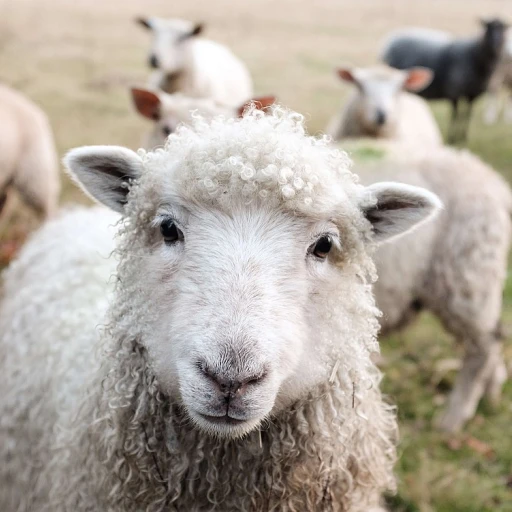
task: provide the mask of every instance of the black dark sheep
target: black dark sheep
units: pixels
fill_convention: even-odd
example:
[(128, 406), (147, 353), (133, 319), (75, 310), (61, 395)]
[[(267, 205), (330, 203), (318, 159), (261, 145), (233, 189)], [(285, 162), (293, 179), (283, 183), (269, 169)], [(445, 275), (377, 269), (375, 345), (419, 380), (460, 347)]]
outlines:
[[(434, 70), (434, 78), (430, 86), (416, 93), (427, 99), (449, 99), (452, 104), (452, 118), (447, 141), (452, 142), (466, 140), (467, 132), (473, 101), (486, 91), (490, 79), (500, 58), (504, 42), (507, 25), (499, 19), (480, 20), (484, 30), (482, 34), (476, 37), (465, 39), (454, 39), (442, 32), (419, 29), (399, 32), (390, 38), (384, 48), (381, 59), (390, 66), (400, 69), (406, 69), (418, 66), (426, 67)], [(465, 99), (467, 103), (466, 109), (459, 109), (459, 101)]]

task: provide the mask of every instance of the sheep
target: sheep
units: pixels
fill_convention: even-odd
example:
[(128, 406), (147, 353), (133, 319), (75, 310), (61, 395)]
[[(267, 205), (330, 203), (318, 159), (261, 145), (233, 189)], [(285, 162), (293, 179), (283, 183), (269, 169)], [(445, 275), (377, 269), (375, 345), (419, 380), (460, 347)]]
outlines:
[(149, 60), (150, 66), (157, 70), (150, 79), (149, 87), (159, 88), (168, 93), (180, 92), (187, 96), (213, 99), (221, 104), (237, 107), (253, 96), (252, 79), (246, 66), (226, 47), (216, 42), (199, 37), (203, 30), (203, 25), (179, 19), (150, 18), (137, 18), (138, 23), (153, 33), (153, 40)]
[(505, 87), (507, 96), (507, 106), (504, 112), (505, 121), (509, 123), (512, 122), (512, 30), (508, 28), (506, 40), (501, 58), (493, 75), (492, 75), (488, 89), (488, 96), (486, 106), (484, 112), (484, 121), (488, 124), (492, 124), (497, 121), (499, 113), (499, 96), (501, 87)]
[[(430, 85), (417, 93), (425, 99), (449, 99), (452, 105), (452, 115), (448, 138), (449, 144), (466, 140), (473, 101), (486, 91), (491, 77), (499, 61), (505, 37), (506, 24), (498, 19), (480, 20), (484, 30), (482, 35), (467, 39), (457, 39), (451, 40), (448, 36), (443, 39), (442, 34), (437, 33), (434, 37), (423, 31), (417, 33), (414, 28), (398, 32), (385, 43), (381, 57), (386, 64), (399, 69), (407, 69), (417, 65), (433, 69), (434, 77)], [(462, 98), (468, 102), (464, 113), (459, 112), (459, 102)]]
[(60, 190), (60, 181), (58, 163), (51, 127), (46, 116), (41, 109), (20, 93), (5, 85), (0, 83), (0, 125), (2, 129), (2, 135), (0, 139), (0, 153), (2, 157), (0, 163), (0, 211), (6, 202), (8, 193), (11, 188), (18, 192), (26, 204), (32, 208), (36, 213), (46, 218), (54, 214), (57, 207)]
[(434, 147), (442, 145), (442, 137), (437, 124), (428, 106), (425, 101), (404, 91), (403, 89), (417, 91), (427, 86), (431, 81), (433, 76), (430, 70), (423, 68), (415, 68), (405, 71), (398, 70), (384, 66), (368, 68), (340, 68), (337, 72), (341, 79), (354, 85), (356, 89), (349, 98), (340, 115), (332, 121), (327, 131), (335, 141), (349, 137), (372, 137), (390, 139), (406, 144), (425, 147), (430, 146)]
[[(440, 197), (445, 209), (433, 222), (419, 228), (413, 236), (407, 235), (378, 249), (375, 256), (378, 278), (375, 287), (377, 305), (382, 312), (381, 325), (383, 335), (406, 326), (423, 310), (428, 310), (438, 318), (443, 326), (464, 347), (463, 361), (446, 409), (437, 421), (439, 429), (451, 432), (459, 430), (474, 416), (477, 406), (484, 393), (494, 405), (499, 402), (502, 386), (507, 376), (502, 350), (503, 335), (500, 326), (503, 291), (507, 274), (507, 266), (511, 232), (512, 195), (509, 185), (491, 168), (469, 152), (446, 147), (410, 154), (388, 151), (382, 145), (374, 146), (368, 139), (365, 146), (358, 144), (352, 154), (356, 162), (354, 170), (366, 186), (377, 180), (391, 180), (426, 188)], [(349, 144), (344, 144), (344, 148), (350, 151)]]
[(251, 104), (262, 110), (266, 109), (274, 103), (276, 99), (273, 95), (255, 98), (235, 108), (220, 104), (210, 98), (193, 98), (177, 93), (171, 95), (161, 91), (132, 87), (131, 92), (132, 100), (137, 111), (144, 117), (154, 122), (153, 128), (149, 134), (144, 140), (143, 145), (146, 149), (152, 149), (164, 145), (167, 138), (181, 123), (190, 124), (194, 115), (198, 114), (205, 118), (209, 118), (220, 115), (228, 117), (236, 117), (241, 116), (246, 108)]
[[(306, 136), (302, 116), (275, 106), (269, 115), (252, 109), (240, 119), (194, 120), (193, 127), (183, 126), (169, 136), (165, 148), (150, 153), (105, 145), (71, 150), (64, 163), (87, 193), (113, 210), (119, 218), (114, 263), (101, 257), (113, 249), (110, 238), (85, 250), (69, 242), (107, 229), (102, 215), (77, 226), (74, 218), (65, 216), (44, 228), (27, 246), (5, 276), (5, 296), (0, 313), (1, 350), (0, 439), (0, 509), (23, 511), (237, 511), (284, 510), (382, 512), (380, 492), (394, 487), (393, 464), (396, 457), (396, 416), (379, 391), (380, 373), (371, 358), (377, 351), (378, 314), (371, 291), (374, 268), (371, 255), (374, 246), (429, 220), (440, 209), (438, 196), (418, 187), (389, 183), (359, 186), (345, 154), (329, 147), (328, 139)], [(48, 272), (48, 263), (62, 267), (63, 274)]]

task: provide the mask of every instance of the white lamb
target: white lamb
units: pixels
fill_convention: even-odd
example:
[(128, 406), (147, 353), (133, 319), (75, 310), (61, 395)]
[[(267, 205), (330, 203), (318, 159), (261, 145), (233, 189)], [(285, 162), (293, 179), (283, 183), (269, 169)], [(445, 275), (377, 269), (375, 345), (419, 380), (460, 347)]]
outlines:
[(10, 186), (16, 190), (27, 204), (39, 214), (47, 217), (52, 215), (57, 208), (60, 185), (59, 168), (52, 131), (47, 118), (43, 111), (23, 95), (4, 85), (0, 84), (0, 210), (4, 206)]
[(417, 91), (427, 87), (433, 77), (432, 72), (425, 68), (415, 68), (405, 71), (398, 70), (380, 65), (372, 68), (340, 68), (337, 73), (341, 79), (354, 85), (355, 89), (338, 116), (333, 119), (327, 131), (335, 141), (347, 138), (372, 137), (387, 139), (412, 146), (431, 147), (442, 145), (442, 137), (437, 124), (427, 103), (422, 98), (404, 91)]
[(371, 357), (377, 350), (378, 314), (371, 291), (374, 269), (370, 254), (373, 246), (429, 218), (440, 206), (436, 196), (420, 188), (384, 182), (367, 188), (359, 185), (344, 154), (329, 147), (326, 140), (306, 136), (300, 115), (275, 108), (272, 115), (251, 111), (241, 119), (196, 121), (193, 128), (183, 126), (170, 136), (165, 148), (147, 154), (116, 147), (89, 147), (73, 150), (65, 161), (86, 191), (121, 215), (116, 279), (106, 280), (115, 263), (102, 257), (113, 249), (104, 212), (83, 212), (52, 222), (30, 242), (6, 275), (5, 297), (0, 314), (1, 349), (0, 438), (0, 509), (4, 511), (88, 512), (183, 511), (382, 511), (380, 493), (395, 486), (392, 468), (395, 459), (396, 421), (393, 409), (382, 397), (379, 388), (381, 376)]
[(503, 337), (500, 321), (502, 310), (502, 297), (507, 275), (507, 263), (511, 239), (512, 191), (503, 178), (491, 168), (469, 152), (446, 147), (407, 155), (392, 151), (384, 153), (384, 146), (378, 144), (373, 147), (367, 139), (366, 146), (358, 145), (353, 153), (349, 143), (342, 144), (356, 160), (354, 171), (366, 185), (379, 180), (390, 180), (427, 188), (439, 196), (445, 207), (442, 213), (433, 221), (414, 232), (378, 249), (375, 257), (378, 277), (375, 287), (377, 305), (383, 313), (381, 320), (383, 334), (407, 326), (423, 309), (433, 313), (464, 349), (462, 364), (446, 409), (439, 422), (440, 428), (450, 431), (459, 430), (465, 422), (473, 417), (480, 400), (485, 394), (493, 404), (499, 402), (502, 387), (507, 375), (503, 354)]
[(156, 70), (151, 79), (150, 87), (159, 88), (168, 93), (182, 92), (185, 96), (208, 98), (212, 98), (221, 104), (236, 107), (253, 96), (252, 80), (246, 65), (222, 44), (199, 37), (204, 27), (186, 20), (149, 17), (136, 20), (143, 26), (152, 31), (153, 37), (149, 60), (150, 66)]
[(144, 117), (154, 122), (153, 128), (143, 142), (143, 147), (150, 150), (164, 145), (168, 136), (175, 131), (180, 124), (191, 124), (196, 115), (209, 119), (221, 115), (227, 117), (240, 117), (246, 108), (253, 104), (259, 109), (263, 110), (275, 103), (275, 97), (269, 96), (255, 98), (236, 107), (222, 105), (210, 98), (194, 98), (185, 96), (179, 93), (169, 94), (162, 91), (142, 88), (132, 88), (131, 93), (134, 105), (138, 112)]

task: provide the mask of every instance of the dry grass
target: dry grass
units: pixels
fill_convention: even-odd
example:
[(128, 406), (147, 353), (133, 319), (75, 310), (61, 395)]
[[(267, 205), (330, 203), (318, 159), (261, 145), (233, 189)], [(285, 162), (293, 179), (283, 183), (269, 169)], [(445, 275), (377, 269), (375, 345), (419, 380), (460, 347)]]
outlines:
[[(374, 62), (381, 39), (389, 30), (405, 25), (430, 26), (468, 35), (476, 30), (475, 20), (479, 15), (499, 14), (512, 20), (512, 1), (504, 0), (240, 0), (180, 1), (156, 0), (0, 0), (0, 79), (26, 93), (46, 110), (54, 126), (59, 153), (83, 144), (120, 144), (135, 148), (149, 126), (132, 112), (126, 86), (145, 82), (149, 71), (144, 67), (149, 37), (132, 22), (140, 14), (181, 17), (207, 22), (208, 36), (226, 43), (248, 63), (255, 79), (257, 93), (274, 93), (285, 104), (306, 114), (312, 132), (324, 129), (330, 116), (335, 112), (348, 90), (334, 79), (333, 67), (342, 63), (367, 64)], [(391, 500), (393, 509), (404, 511), (512, 511), (512, 494), (506, 483), (511, 476), (512, 450), (510, 435), (512, 389), (509, 384), (504, 405), (497, 413), (484, 409), (468, 429), (471, 435), (486, 442), (492, 450), (481, 454), (474, 443), (449, 443), (431, 429), (431, 420), (452, 382), (452, 373), (439, 380), (434, 371), (435, 363), (445, 357), (453, 357), (454, 347), (434, 321), (427, 317), (413, 329), (400, 336), (385, 340), (385, 351), (391, 362), (385, 384), (387, 390), (398, 403), (402, 425), (402, 454), (398, 469), (402, 481), (398, 496)], [(512, 179), (512, 127), (499, 124), (485, 131), (477, 117), (472, 124), (470, 147), (496, 166), (508, 177)], [(22, 236), (23, 227), (33, 224), (19, 208), (15, 216), (14, 235)], [(63, 193), (63, 201), (84, 201), (83, 197), (66, 181)], [(506, 292), (506, 318), (512, 321), (512, 289)], [(447, 109), (441, 105), (435, 107), (436, 116), (445, 126)]]

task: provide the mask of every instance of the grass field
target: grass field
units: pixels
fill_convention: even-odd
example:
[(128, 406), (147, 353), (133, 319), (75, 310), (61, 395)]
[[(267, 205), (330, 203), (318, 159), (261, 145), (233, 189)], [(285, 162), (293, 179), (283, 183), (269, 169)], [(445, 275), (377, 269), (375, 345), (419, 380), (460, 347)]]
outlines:
[[(476, 31), (476, 17), (496, 13), (512, 21), (512, 0), (499, 0), (239, 0), (182, 1), (149, 0), (0, 0), (0, 79), (27, 94), (46, 110), (54, 127), (59, 153), (82, 144), (121, 144), (136, 148), (149, 125), (133, 113), (126, 87), (145, 82), (149, 73), (145, 65), (149, 36), (132, 22), (136, 14), (182, 17), (206, 22), (208, 36), (227, 43), (246, 61), (253, 74), (258, 94), (275, 93), (281, 102), (306, 114), (311, 132), (321, 131), (341, 104), (348, 90), (334, 77), (333, 68), (343, 63), (359, 65), (374, 63), (379, 43), (388, 30), (404, 25), (421, 25), (450, 30), (461, 35)], [(503, 405), (493, 412), (484, 403), (464, 434), (449, 439), (432, 430), (432, 418), (438, 413), (453, 382), (454, 372), (441, 372), (439, 361), (459, 355), (455, 346), (434, 319), (425, 314), (417, 324), (401, 334), (381, 341), (387, 362), (384, 389), (398, 405), (401, 428), (400, 459), (397, 468), (400, 479), (399, 493), (389, 499), (392, 511), (455, 512), (512, 511), (512, 382), (507, 385)], [(512, 181), (512, 125), (499, 124), (489, 127), (481, 124), (481, 101), (471, 124), (468, 146)], [(15, 222), (3, 236), (20, 236), (36, 222), (21, 208), (13, 217)], [(512, 279), (505, 292), (505, 324), (512, 333)], [(63, 202), (86, 201), (66, 179), (63, 188)], [(446, 129), (448, 105), (438, 104), (432, 106), (442, 128)], [(506, 344), (507, 360), (512, 367), (512, 346)]]

